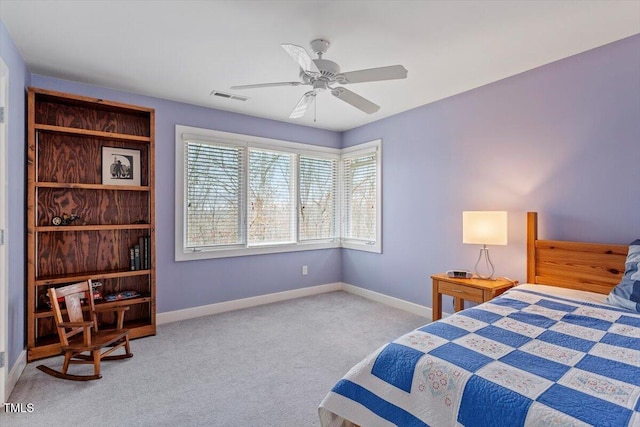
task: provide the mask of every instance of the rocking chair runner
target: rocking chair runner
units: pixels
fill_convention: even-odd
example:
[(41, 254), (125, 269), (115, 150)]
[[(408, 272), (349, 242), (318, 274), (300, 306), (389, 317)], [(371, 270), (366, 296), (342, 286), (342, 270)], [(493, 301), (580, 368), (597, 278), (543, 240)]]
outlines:
[[(53, 311), (62, 351), (64, 352), (64, 362), (61, 372), (40, 364), (37, 368), (46, 373), (59, 378), (80, 381), (94, 380), (103, 377), (100, 373), (100, 360), (116, 360), (134, 357), (129, 348), (129, 329), (123, 329), (124, 316), (125, 312), (130, 307), (96, 308), (94, 304), (91, 280), (82, 282), (59, 288), (50, 288), (48, 292)], [(97, 312), (117, 312), (117, 329), (99, 330), (97, 318)], [(74, 363), (79, 364), (94, 364), (94, 375), (72, 375), (67, 373), (69, 365)], [(91, 320), (84, 321), (81, 299), (87, 299), (88, 309)], [(63, 297), (65, 301), (68, 321), (64, 321), (58, 298)], [(121, 347), (125, 348), (125, 354), (111, 356), (110, 354)], [(105, 351), (101, 352), (104, 347), (111, 347)], [(81, 354), (86, 352), (90, 354)]]

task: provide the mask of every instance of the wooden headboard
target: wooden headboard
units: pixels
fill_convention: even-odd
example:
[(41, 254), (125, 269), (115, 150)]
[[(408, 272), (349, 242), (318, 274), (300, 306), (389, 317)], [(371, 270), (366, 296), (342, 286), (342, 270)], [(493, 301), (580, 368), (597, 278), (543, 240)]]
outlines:
[(629, 245), (608, 244), (547, 240), (539, 240), (537, 236), (537, 213), (530, 211), (527, 215), (527, 282), (534, 284), (543, 284), (607, 294), (619, 283), (624, 272), (626, 259)]

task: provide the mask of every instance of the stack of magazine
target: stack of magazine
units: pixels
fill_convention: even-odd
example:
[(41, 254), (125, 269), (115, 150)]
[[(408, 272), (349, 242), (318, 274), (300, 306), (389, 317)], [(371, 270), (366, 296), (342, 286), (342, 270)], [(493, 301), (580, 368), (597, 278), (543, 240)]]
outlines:
[(130, 258), (130, 270), (145, 270), (150, 268), (150, 236), (141, 236), (139, 239), (139, 243), (130, 248), (129, 252)]

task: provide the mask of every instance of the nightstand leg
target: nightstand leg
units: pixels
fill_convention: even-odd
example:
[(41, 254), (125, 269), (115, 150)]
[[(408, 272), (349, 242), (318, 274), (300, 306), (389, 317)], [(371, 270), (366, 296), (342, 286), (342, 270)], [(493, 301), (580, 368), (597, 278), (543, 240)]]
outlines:
[(432, 286), (432, 320), (435, 321), (441, 319), (442, 315), (442, 294), (439, 293), (437, 281), (433, 279)]
[(454, 307), (455, 313), (464, 309), (464, 301), (463, 299), (458, 297), (454, 297)]

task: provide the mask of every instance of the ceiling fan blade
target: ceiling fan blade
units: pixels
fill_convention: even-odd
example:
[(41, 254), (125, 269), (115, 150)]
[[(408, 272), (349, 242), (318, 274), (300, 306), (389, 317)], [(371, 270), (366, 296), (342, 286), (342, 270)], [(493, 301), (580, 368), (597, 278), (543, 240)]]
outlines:
[(339, 87), (331, 90), (332, 95), (353, 106), (368, 114), (376, 113), (380, 108), (378, 105), (347, 89)]
[(235, 90), (239, 89), (243, 89), (260, 88), (267, 87), (290, 86), (298, 86), (304, 84), (300, 82), (277, 82), (275, 83), (269, 83), (257, 84), (243, 85), (231, 86), (230, 88)]
[(312, 59), (304, 48), (300, 46), (292, 44), (281, 44), (282, 48), (290, 55), (295, 62), (299, 64), (300, 68), (307, 74), (319, 74), (320, 72), (315, 64)]
[(336, 75), (336, 80), (341, 84), (357, 83), (366, 82), (399, 79), (403, 79), (407, 77), (408, 71), (401, 65), (394, 65), (392, 66), (388, 66), (354, 71), (343, 73)]
[(296, 106), (293, 111), (288, 118), (298, 118), (303, 116), (309, 106), (313, 101), (316, 95), (315, 91), (309, 91), (303, 95)]

